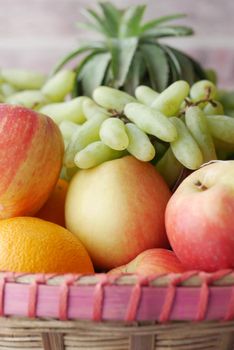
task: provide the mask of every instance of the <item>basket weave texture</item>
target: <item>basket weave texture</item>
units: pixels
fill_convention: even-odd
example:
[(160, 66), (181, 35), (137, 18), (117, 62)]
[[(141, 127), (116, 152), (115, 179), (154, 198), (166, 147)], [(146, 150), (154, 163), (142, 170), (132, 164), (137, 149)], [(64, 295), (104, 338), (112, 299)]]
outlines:
[(234, 350), (234, 270), (226, 270), (210, 274), (192, 271), (181, 274), (172, 274), (152, 276), (121, 275), (111, 276), (105, 274), (89, 275), (35, 275), (4, 273), (0, 273), (0, 349), (75, 350), (87, 349), (106, 350), (152, 350), (156, 349), (201, 350), (211, 349)]

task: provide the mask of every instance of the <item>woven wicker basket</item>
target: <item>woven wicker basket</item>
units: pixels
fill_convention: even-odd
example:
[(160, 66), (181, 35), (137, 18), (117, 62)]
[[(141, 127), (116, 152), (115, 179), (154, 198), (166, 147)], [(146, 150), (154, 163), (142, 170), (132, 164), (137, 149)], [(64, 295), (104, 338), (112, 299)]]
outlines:
[(0, 273), (0, 349), (8, 350), (12, 349), (81, 350), (87, 349), (104, 350), (151, 350), (155, 349), (166, 350), (172, 349), (185, 350), (199, 350), (217, 349), (234, 350), (234, 270), (226, 270), (211, 274), (192, 272), (144, 277), (131, 275), (111, 276), (100, 274), (90, 276), (80, 275), (31, 275), (7, 273)]

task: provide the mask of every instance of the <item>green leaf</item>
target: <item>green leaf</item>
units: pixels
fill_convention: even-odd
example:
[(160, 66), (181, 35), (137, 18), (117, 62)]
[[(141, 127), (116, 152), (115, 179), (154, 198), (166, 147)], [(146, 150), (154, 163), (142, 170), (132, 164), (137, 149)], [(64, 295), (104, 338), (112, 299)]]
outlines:
[[(231, 110), (225, 109), (225, 115), (230, 116), (228, 117), (233, 117), (234, 119), (234, 110), (233, 109)], [(231, 159), (234, 159), (234, 155), (233, 153), (233, 158)]]
[(180, 79), (178, 75), (178, 73), (173, 62), (169, 60), (171, 59), (168, 57), (169, 64), (170, 70), (169, 79), (168, 81), (168, 85), (170, 85), (174, 82)]
[(193, 65), (194, 71), (196, 75), (195, 77), (197, 82), (197, 80), (207, 79), (206, 73), (205, 72), (202, 67), (197, 61), (192, 58), (193, 57), (188, 56), (190, 60)]
[(106, 72), (103, 82), (103, 85), (113, 87), (114, 85), (113, 70), (112, 72), (111, 65), (109, 65)]
[(78, 56), (86, 52), (94, 50), (100, 50), (100, 52), (103, 52), (105, 50), (105, 46), (103, 42), (99, 41), (94, 41), (92, 42), (91, 42), (87, 45), (81, 46), (76, 49), (72, 51), (67, 55), (60, 60), (53, 69), (51, 73), (51, 75), (56, 73), (57, 72), (62, 68), (69, 62)]
[(123, 86), (123, 84), (124, 84), (135, 53), (138, 45), (138, 39), (134, 37), (130, 38), (122, 39), (111, 39), (108, 44), (109, 44), (109, 48), (112, 56), (111, 68), (112, 67), (114, 82), (114, 87), (118, 88)]
[(173, 15), (163, 16), (156, 19), (148, 22), (142, 26), (141, 31), (142, 33), (146, 31), (150, 30), (159, 25), (166, 22), (173, 20), (182, 18), (187, 16), (184, 14), (175, 14)]
[(171, 49), (171, 48), (165, 45), (164, 45), (159, 46), (163, 49), (167, 56), (167, 58), (170, 70), (170, 75), (169, 79), (168, 84), (169, 85), (176, 81), (181, 79), (181, 77), (182, 73), (180, 64), (176, 56), (172, 50)]
[(146, 68), (142, 54), (140, 51), (137, 51), (134, 57), (124, 85), (124, 91), (126, 91), (130, 94), (134, 96), (135, 90), (141, 83), (146, 71)]
[(111, 56), (109, 52), (105, 52), (107, 53), (100, 53), (93, 55), (84, 63), (83, 64), (80, 71), (77, 76), (78, 80), (78, 84), (80, 83), (82, 84), (82, 88), (83, 94), (88, 96), (92, 96), (93, 90), (100, 85), (102, 85), (103, 80), (105, 76), (106, 71), (111, 59)]
[(191, 28), (183, 26), (172, 26), (168, 27), (160, 26), (158, 27), (157, 27), (148, 31), (145, 31), (141, 37), (145, 38), (146, 37), (150, 37), (159, 38), (164, 37), (183, 36), (193, 35), (193, 31)]
[(83, 9), (85, 10), (81, 10), (81, 12), (83, 15), (85, 17), (94, 24), (97, 29), (101, 31), (103, 31), (103, 18), (100, 18), (99, 14), (97, 14), (94, 10), (90, 9)]
[(69, 62), (73, 59), (82, 54), (86, 52), (98, 49), (101, 51), (105, 50), (105, 46), (103, 42), (92, 42), (88, 44), (81, 46), (76, 49), (72, 51), (67, 55), (60, 60), (53, 69), (52, 74), (54, 74), (60, 70), (62, 68)]
[(105, 36), (109, 37), (113, 34), (108, 31), (110, 30), (104, 18), (92, 9), (84, 9), (86, 10), (82, 11), (83, 15), (91, 22), (88, 22), (88, 26), (90, 26), (92, 24), (95, 29), (96, 27), (96, 30), (104, 34)]
[(224, 91), (219, 91), (218, 96), (219, 94), (219, 100), (223, 105), (226, 110), (230, 110), (234, 111), (234, 91), (228, 91), (222, 90)]
[(146, 5), (140, 5), (138, 6), (132, 6), (127, 9), (124, 13), (122, 17), (120, 26), (119, 31), (119, 37), (122, 38), (137, 36), (140, 34), (141, 29), (140, 25), (146, 8)]
[(100, 52), (98, 50), (94, 50), (93, 52), (83, 58), (76, 67), (75, 71), (76, 73), (76, 83), (75, 83), (73, 88), (72, 95), (74, 97), (83, 95), (82, 85), (80, 81), (80, 74), (83, 68), (88, 61), (94, 56)]
[(76, 22), (76, 26), (79, 28), (95, 31), (103, 33), (101, 29), (100, 31), (100, 27), (95, 24), (95, 23), (88, 21), (84, 22)]
[(191, 61), (188, 56), (187, 56), (181, 52), (175, 49), (171, 49), (171, 50), (177, 58), (178, 61), (180, 66), (181, 72), (180, 79), (186, 80), (191, 86), (195, 80), (195, 74), (192, 62)]
[(99, 4), (102, 9), (103, 13), (104, 14), (106, 23), (107, 23), (111, 33), (112, 33), (114, 37), (116, 37), (118, 36), (119, 24), (121, 17), (121, 11), (117, 9), (114, 5), (109, 2), (102, 2)]
[(167, 60), (167, 58), (164, 52), (159, 45), (153, 44), (144, 44), (140, 46), (140, 47), (149, 75), (152, 88), (160, 92), (164, 90), (167, 86), (169, 77), (169, 66)]
[(76, 75), (76, 84), (74, 84), (73, 92), (72, 93), (73, 97), (79, 96), (83, 95), (82, 85), (80, 81), (80, 75), (83, 68), (88, 62), (90, 60), (96, 55), (97, 55), (102, 52), (99, 51), (101, 50), (94, 50), (93, 52), (83, 58), (76, 67), (75, 71)]
[(166, 53), (168, 57), (168, 59), (174, 68), (175, 70), (176, 76), (176, 80), (180, 79), (182, 72), (181, 68), (180, 63), (178, 60), (177, 56), (175, 55), (173, 50), (168, 46), (164, 45), (161, 46), (161, 47)]

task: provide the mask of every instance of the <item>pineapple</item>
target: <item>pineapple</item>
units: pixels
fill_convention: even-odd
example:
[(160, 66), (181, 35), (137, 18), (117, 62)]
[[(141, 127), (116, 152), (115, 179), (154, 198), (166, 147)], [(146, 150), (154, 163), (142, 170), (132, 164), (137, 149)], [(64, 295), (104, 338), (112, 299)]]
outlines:
[(192, 29), (188, 27), (168, 24), (171, 20), (179, 19), (185, 15), (177, 14), (157, 18), (148, 22), (142, 24), (143, 15), (146, 9), (146, 5), (139, 5), (133, 6), (123, 9), (119, 9), (109, 2), (104, 2), (99, 4), (100, 8), (99, 12), (89, 9), (85, 10), (85, 14), (88, 19), (87, 23), (78, 23), (78, 25), (92, 30), (101, 34), (102, 40), (87, 43), (79, 47), (65, 57), (59, 62), (54, 71), (56, 72), (69, 62), (76, 59), (75, 69), (76, 73), (76, 81), (73, 92), (74, 96), (81, 95), (91, 96), (94, 89), (100, 85), (105, 85), (120, 89), (132, 94), (137, 86), (142, 85), (147, 85), (160, 92), (173, 82), (180, 79), (186, 80), (191, 84), (198, 80), (206, 78), (206, 74), (199, 63), (184, 53), (160, 42), (159, 39), (164, 37), (185, 36), (193, 34)]

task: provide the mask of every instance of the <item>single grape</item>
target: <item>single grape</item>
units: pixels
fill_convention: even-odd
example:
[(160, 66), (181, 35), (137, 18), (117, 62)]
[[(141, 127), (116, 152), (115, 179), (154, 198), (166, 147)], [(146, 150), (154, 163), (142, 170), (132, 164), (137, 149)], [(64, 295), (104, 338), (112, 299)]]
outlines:
[(0, 87), (0, 91), (2, 95), (2, 96), (7, 97), (8, 97), (16, 93), (17, 93), (16, 87), (15, 89), (12, 85), (11, 85), (7, 83), (1, 83)]
[(151, 106), (162, 113), (167, 116), (173, 116), (177, 114), (180, 109), (182, 103), (187, 96), (188, 96), (190, 88), (189, 84), (185, 81), (181, 80), (176, 82), (172, 84), (161, 93), (160, 94), (155, 100), (152, 104)]
[(203, 162), (203, 158), (202, 153), (198, 145), (182, 120), (176, 117), (171, 117), (170, 119), (173, 124), (176, 128), (178, 133), (178, 137), (175, 141), (171, 142), (171, 148), (175, 156), (179, 162), (189, 169), (194, 170), (199, 168)]
[(45, 83), (42, 88), (42, 93), (50, 99), (51, 101), (56, 102), (62, 102), (67, 95), (72, 91), (74, 85), (75, 79), (75, 72), (74, 72), (70, 70), (61, 70), (53, 76), (48, 79)]
[(63, 121), (65, 120), (81, 124), (86, 120), (82, 107), (82, 104), (86, 97), (78, 97), (71, 100), (65, 102), (61, 102), (48, 104), (42, 107), (39, 111), (44, 114), (50, 117), (54, 120), (55, 123), (59, 124)]
[(138, 86), (135, 91), (135, 95), (137, 99), (139, 102), (148, 106), (151, 106), (152, 104), (156, 99), (159, 95), (160, 94), (149, 87), (148, 86), (140, 85), (142, 86)]
[(45, 82), (46, 78), (47, 77), (43, 74), (38, 72), (28, 70), (16, 69), (2, 69), (1, 72), (1, 79), (15, 88), (19, 90), (36, 90), (41, 88)]
[(224, 113), (224, 109), (222, 105), (219, 101), (213, 101), (213, 103), (210, 102), (206, 104), (206, 105), (203, 110), (206, 115), (223, 115)]
[(6, 103), (17, 105), (21, 105), (28, 108), (37, 110), (38, 109), (42, 106), (48, 103), (48, 100), (40, 90), (24, 90), (26, 91), (21, 91), (9, 96), (5, 100)]
[(153, 162), (154, 165), (161, 159), (167, 150), (169, 146), (170, 145), (166, 142), (163, 142), (161, 141), (157, 138), (156, 138), (152, 140), (151, 141), (156, 151), (156, 157)]
[(117, 118), (112, 117), (107, 119), (102, 123), (99, 134), (101, 139), (104, 144), (115, 150), (123, 150), (127, 148), (129, 143), (128, 135), (127, 135), (123, 121)]
[(215, 115), (211, 116), (206, 116), (210, 130), (212, 135), (219, 140), (223, 141), (227, 143), (234, 144), (234, 118), (222, 115)]
[(142, 161), (151, 161), (155, 156), (155, 149), (147, 135), (133, 123), (127, 123), (125, 126), (129, 141), (129, 144), (126, 150), (136, 158)]
[(190, 95), (191, 99), (195, 102), (205, 99), (209, 97), (211, 99), (215, 99), (217, 95), (217, 89), (215, 85), (211, 81), (207, 80), (202, 80), (193, 84), (190, 91)]
[(217, 83), (218, 78), (217, 75), (216, 71), (213, 69), (206, 69), (205, 74), (206, 72), (207, 79), (212, 82), (216, 85)]
[(109, 110), (113, 110), (121, 113), (123, 111), (126, 104), (132, 102), (136, 101), (135, 98), (131, 96), (125, 92), (112, 88), (105, 86), (100, 86), (94, 90), (93, 94), (93, 98), (96, 103), (105, 108)]
[(82, 106), (83, 112), (86, 118), (86, 119), (90, 119), (94, 116), (98, 115), (99, 114), (106, 114), (107, 116), (111, 116), (111, 112), (110, 114), (105, 108), (101, 107), (97, 104), (90, 98), (85, 98), (82, 104)]
[[(218, 99), (222, 104), (224, 108), (225, 111), (234, 111), (234, 91), (218, 90), (217, 95), (218, 95)], [(227, 115), (229, 115), (228, 113)]]
[(155, 109), (149, 107), (139, 103), (130, 103), (125, 106), (124, 112), (128, 119), (134, 123), (143, 131), (148, 134), (153, 135), (164, 141), (170, 142), (175, 140), (177, 138), (177, 134), (176, 129), (172, 123), (170, 122), (169, 118), (166, 117), (160, 112)]
[(70, 141), (72, 136), (80, 127), (80, 125), (75, 123), (68, 120), (65, 120), (61, 122), (59, 126), (61, 132), (64, 139)]
[(115, 159), (119, 158), (124, 154), (120, 151), (118, 151), (114, 150), (106, 145), (101, 141), (97, 141), (95, 142), (90, 144), (85, 148), (76, 154), (75, 157), (74, 161), (77, 167), (81, 169), (88, 169), (96, 166), (104, 162)]
[(185, 115), (185, 121), (188, 128), (195, 140), (199, 146), (201, 151), (202, 151), (203, 157), (204, 162), (207, 162), (211, 160), (217, 159), (214, 142), (213, 141), (206, 117), (204, 113), (199, 107), (195, 106), (190, 106), (192, 107), (187, 108)]
[(100, 140), (99, 132), (100, 130), (101, 125), (107, 117), (106, 114), (102, 114), (104, 115), (98, 115), (88, 120), (83, 124), (81, 125), (79, 129), (74, 132), (66, 150), (64, 158), (64, 165), (69, 168), (70, 168), (74, 167), (75, 163), (74, 162), (74, 158), (77, 152), (81, 151), (83, 149), (91, 143)]
[(64, 147), (65, 152), (69, 144), (69, 140), (64, 138), (63, 137)]
[(178, 161), (174, 155), (174, 154), (171, 149), (171, 147), (170, 146), (161, 158), (156, 164), (156, 168), (158, 171), (162, 176), (167, 183), (170, 188), (173, 188), (179, 178), (180, 175), (183, 169), (183, 165)]

